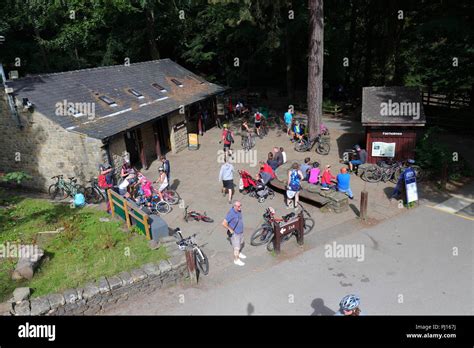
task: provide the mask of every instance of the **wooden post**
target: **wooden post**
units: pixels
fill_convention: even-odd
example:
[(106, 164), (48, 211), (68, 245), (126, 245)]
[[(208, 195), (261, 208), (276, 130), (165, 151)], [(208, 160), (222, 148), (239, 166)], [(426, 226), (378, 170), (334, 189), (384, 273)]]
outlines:
[(147, 240), (151, 240), (150, 229), (149, 223), (148, 222), (148, 218), (149, 218), (147, 214), (145, 214), (141, 217), (143, 217), (143, 226), (144, 224)]
[(124, 212), (126, 219), (127, 226), (130, 230), (131, 226), (130, 217), (129, 215), (128, 208), (125, 198), (123, 201), (123, 206)]
[(197, 276), (195, 260), (193, 248), (187, 247), (185, 251), (186, 261), (189, 274), (191, 281), (191, 282), (196, 283), (198, 282), (198, 278)]
[(110, 206), (111, 212), (112, 217), (115, 217), (114, 207), (114, 203), (112, 199), (111, 189), (108, 189), (107, 192), (109, 202)]
[(299, 215), (299, 226), (297, 236), (297, 241), (298, 245), (303, 245), (304, 243), (304, 221), (303, 212), (301, 211)]
[(361, 193), (360, 212), (360, 217), (362, 220), (366, 220), (367, 219), (367, 215), (368, 197), (368, 192), (364, 190)]
[(281, 236), (282, 236), (280, 230), (281, 229), (279, 225), (280, 224), (274, 223), (274, 227), (275, 235), (273, 239), (274, 246), (274, 250), (277, 255), (280, 254)]
[(448, 166), (447, 162), (445, 162), (442, 164), (441, 173), (441, 186), (444, 191), (446, 188), (447, 183), (448, 179)]

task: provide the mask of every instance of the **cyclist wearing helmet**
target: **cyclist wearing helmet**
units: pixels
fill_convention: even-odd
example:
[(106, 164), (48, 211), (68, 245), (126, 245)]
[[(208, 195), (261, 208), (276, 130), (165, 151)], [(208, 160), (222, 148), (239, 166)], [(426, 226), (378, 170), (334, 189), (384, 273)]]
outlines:
[(357, 316), (361, 315), (361, 311), (359, 307), (360, 303), (360, 299), (357, 295), (349, 294), (351, 295), (346, 295), (341, 301), (339, 305), (340, 307), (338, 311), (337, 311), (335, 315), (338, 316)]
[(367, 154), (366, 150), (362, 149), (361, 148), (359, 145), (355, 145), (354, 147), (357, 153), (357, 158), (358, 159), (349, 161), (349, 171), (351, 172), (353, 171), (353, 167), (356, 166), (363, 164), (365, 164), (367, 160)]
[(166, 173), (163, 167), (159, 167), (159, 178), (153, 183), (157, 183), (159, 182), (161, 184), (158, 190), (158, 194), (161, 200), (163, 200), (163, 196), (162, 193), (168, 186), (168, 182), (167, 178)]

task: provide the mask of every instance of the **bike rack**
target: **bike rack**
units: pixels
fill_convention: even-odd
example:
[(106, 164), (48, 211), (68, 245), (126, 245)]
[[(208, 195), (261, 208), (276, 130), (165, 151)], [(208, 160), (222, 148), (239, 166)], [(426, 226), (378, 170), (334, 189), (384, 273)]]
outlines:
[(274, 245), (274, 250), (276, 254), (280, 254), (280, 248), (283, 237), (287, 235), (295, 232), (296, 229), (297, 234), (296, 236), (298, 245), (304, 245), (304, 221), (303, 212), (301, 211), (296, 217), (285, 223), (280, 225), (279, 223), (274, 222), (273, 225), (275, 235), (272, 241)]

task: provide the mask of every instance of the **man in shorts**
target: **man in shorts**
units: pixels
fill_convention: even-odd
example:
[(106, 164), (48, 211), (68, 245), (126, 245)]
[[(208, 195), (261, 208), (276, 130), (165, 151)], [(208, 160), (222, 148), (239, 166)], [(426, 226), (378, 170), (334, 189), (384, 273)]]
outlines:
[(291, 132), (291, 128), (293, 117), (293, 109), (291, 108), (289, 108), (287, 112), (284, 115), (284, 121), (286, 125), (287, 133), (289, 136)]
[(228, 234), (230, 234), (230, 238), (234, 251), (234, 264), (239, 266), (243, 266), (246, 264), (240, 259), (246, 259), (245, 255), (241, 253), (242, 247), (243, 249), (244, 239), (243, 231), (244, 227), (242, 217), (241, 206), (241, 202), (236, 201), (233, 206), (229, 211), (224, 220), (222, 224), (226, 229)]
[(225, 196), (227, 190), (228, 194), (228, 200), (229, 204), (231, 204), (233, 188), (234, 188), (233, 178), (234, 172), (234, 168), (232, 164), (227, 162), (227, 157), (224, 156), (224, 163), (221, 167), (219, 175), (219, 181), (223, 182), (222, 194)]

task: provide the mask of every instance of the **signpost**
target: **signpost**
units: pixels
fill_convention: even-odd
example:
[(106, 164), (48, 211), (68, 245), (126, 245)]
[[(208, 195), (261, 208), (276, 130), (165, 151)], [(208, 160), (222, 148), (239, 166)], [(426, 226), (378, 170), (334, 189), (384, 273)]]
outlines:
[(414, 170), (410, 167), (404, 170), (403, 174), (405, 187), (406, 199), (407, 205), (412, 202), (418, 201), (417, 187), (416, 178), (416, 174)]
[(285, 223), (280, 225), (279, 223), (274, 222), (275, 237), (273, 238), (274, 248), (275, 253), (278, 254), (280, 253), (280, 246), (283, 238), (287, 235), (296, 233), (297, 241), (299, 245), (304, 245), (304, 221), (303, 214), (301, 211), (300, 214), (295, 218)]

